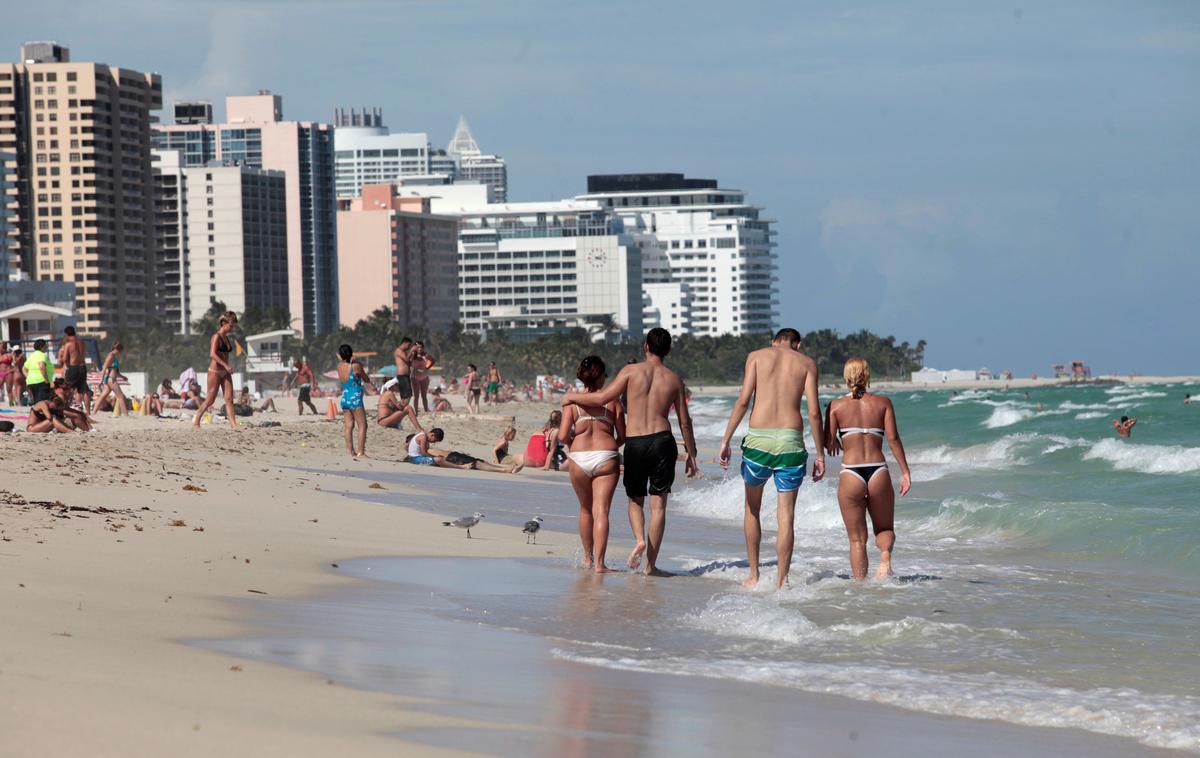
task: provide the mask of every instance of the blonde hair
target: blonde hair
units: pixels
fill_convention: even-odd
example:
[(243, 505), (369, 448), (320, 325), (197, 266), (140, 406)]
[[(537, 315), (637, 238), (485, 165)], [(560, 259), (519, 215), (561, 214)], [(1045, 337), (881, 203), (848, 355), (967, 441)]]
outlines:
[(861, 398), (866, 392), (870, 384), (870, 366), (864, 359), (855, 357), (848, 360), (844, 366), (843, 376), (854, 398)]
[(510, 437), (515, 438), (516, 432), (516, 428), (512, 426), (508, 426), (505, 430), (503, 434), (504, 437)]
[(232, 311), (227, 311), (219, 318), (219, 325), (223, 326), (227, 324), (235, 324), (239, 321), (236, 313)]

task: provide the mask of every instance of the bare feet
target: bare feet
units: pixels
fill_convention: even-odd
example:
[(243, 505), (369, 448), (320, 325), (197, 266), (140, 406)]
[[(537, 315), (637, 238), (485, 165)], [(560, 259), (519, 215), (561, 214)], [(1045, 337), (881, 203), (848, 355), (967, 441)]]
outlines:
[(874, 577), (876, 581), (884, 580), (892, 576), (891, 559), (890, 552), (882, 552), (880, 562)]
[(741, 582), (741, 586), (750, 589), (756, 588), (759, 578), (758, 573), (752, 573), (747, 579)]
[(628, 559), (627, 564), (630, 569), (636, 570), (640, 565), (642, 556), (645, 550), (646, 546), (644, 542), (639, 542), (630, 554)]
[(519, 472), (524, 468), (524, 463), (520, 464), (516, 464), (510, 469), (509, 474), (515, 474)]
[(589, 558), (585, 558), (580, 560), (579, 568), (586, 570), (593, 570), (593, 563)]
[(602, 563), (594, 568), (594, 572), (597, 574), (613, 573), (615, 571), (609, 568)]
[(649, 565), (648, 564), (644, 575), (651, 577), (671, 577), (673, 574)]

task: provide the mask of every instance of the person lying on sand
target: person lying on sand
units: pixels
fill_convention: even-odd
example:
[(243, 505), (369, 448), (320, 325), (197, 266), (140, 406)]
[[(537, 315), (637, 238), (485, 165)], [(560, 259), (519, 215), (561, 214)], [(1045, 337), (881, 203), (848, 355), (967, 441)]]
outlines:
[(430, 442), (439, 443), (445, 439), (443, 430), (435, 427), (427, 432), (418, 432), (408, 436), (408, 455), (404, 462), (416, 465), (427, 465), (465, 470), (481, 470), (514, 474), (521, 470), (522, 465), (499, 466), (459, 452), (438, 450), (430, 447)]

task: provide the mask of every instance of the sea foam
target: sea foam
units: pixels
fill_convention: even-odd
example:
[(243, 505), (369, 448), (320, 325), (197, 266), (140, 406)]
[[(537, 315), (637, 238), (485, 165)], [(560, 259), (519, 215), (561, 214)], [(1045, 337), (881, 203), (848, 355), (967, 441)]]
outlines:
[(1070, 727), (1131, 738), (1150, 746), (1197, 751), (1200, 747), (1200, 699), (1157, 695), (1129, 689), (1103, 688), (1079, 689), (1046, 685), (1024, 678), (994, 674), (937, 673), (911, 668), (859, 664), (674, 657), (651, 659), (586, 655), (558, 648), (550, 652), (559, 659), (616, 669), (726, 679), (791, 687), (811, 692), (835, 694), (930, 713), (962, 717), (998, 720), (1033, 726)]
[(1111, 463), (1115, 470), (1134, 471), (1149, 474), (1186, 474), (1200, 471), (1200, 448), (1177, 446), (1139, 444), (1117, 439), (1106, 439), (1094, 444), (1083, 456), (1083, 460), (1103, 460)]

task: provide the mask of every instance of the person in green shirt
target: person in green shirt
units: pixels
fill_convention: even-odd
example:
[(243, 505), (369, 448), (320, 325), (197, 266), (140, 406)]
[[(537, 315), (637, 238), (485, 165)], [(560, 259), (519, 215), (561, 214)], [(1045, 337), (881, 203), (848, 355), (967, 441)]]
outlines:
[(34, 351), (27, 356), (25, 364), (26, 385), (35, 404), (49, 399), (53, 393), (51, 383), (55, 368), (46, 350), (48, 344), (45, 339), (37, 339), (34, 344)]

